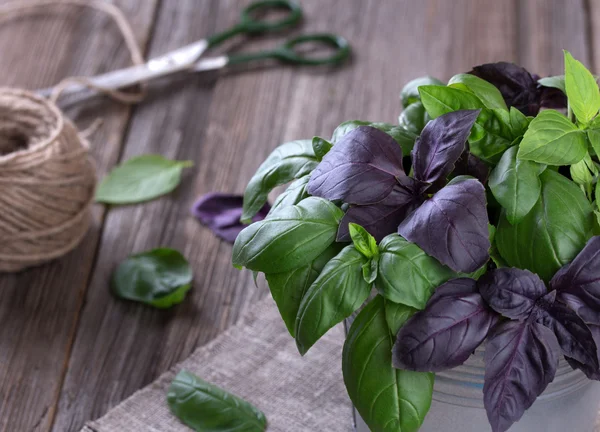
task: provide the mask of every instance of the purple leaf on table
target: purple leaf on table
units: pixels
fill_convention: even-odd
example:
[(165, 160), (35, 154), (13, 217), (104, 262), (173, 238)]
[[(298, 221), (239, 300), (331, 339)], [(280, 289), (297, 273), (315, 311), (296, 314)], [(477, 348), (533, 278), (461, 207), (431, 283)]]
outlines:
[[(199, 219), (201, 223), (211, 229), (215, 235), (230, 243), (234, 242), (237, 236), (247, 225), (241, 224), (240, 219), (242, 214), (243, 200), (243, 196), (220, 193), (208, 193), (198, 199), (192, 208), (192, 214)], [(269, 204), (265, 204), (259, 212), (253, 217), (252, 222), (256, 222), (265, 218), (270, 209)]]
[(491, 310), (483, 300), (477, 289), (475, 280), (468, 278), (457, 278), (449, 281), (438, 287), (423, 311), (418, 312), (405, 323), (398, 333), (396, 342), (393, 349), (393, 365), (397, 368), (410, 370), (435, 372), (455, 367), (463, 363), (482, 342), (497, 319), (497, 314)]

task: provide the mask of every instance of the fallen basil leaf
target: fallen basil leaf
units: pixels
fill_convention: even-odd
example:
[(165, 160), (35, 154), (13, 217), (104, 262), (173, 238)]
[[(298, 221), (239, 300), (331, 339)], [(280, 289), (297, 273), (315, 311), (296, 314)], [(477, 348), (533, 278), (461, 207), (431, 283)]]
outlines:
[(419, 310), (403, 304), (394, 303), (394, 302), (385, 299), (385, 315), (387, 324), (390, 331), (395, 338), (399, 330), (406, 322), (410, 318)]
[(494, 85), (472, 74), (459, 74), (452, 77), (448, 83), (448, 86), (471, 92), (481, 100), (487, 108), (497, 108), (507, 110), (508, 109), (501, 93)]
[(424, 76), (412, 80), (407, 83), (403, 88), (401, 92), (400, 97), (402, 105), (405, 109), (412, 104), (420, 101), (419, 87), (429, 85), (444, 86), (443, 82), (435, 78), (428, 76)]
[(398, 228), (398, 233), (411, 242), (415, 243), (429, 255), (435, 257), (443, 264), (458, 272), (470, 273), (478, 269), (489, 260), (490, 243), (488, 229), (488, 219), (486, 205), (485, 189), (477, 180), (464, 177), (456, 177), (447, 185), (405, 218)]
[(332, 144), (326, 140), (322, 138), (318, 137), (313, 137), (312, 144), (313, 150), (318, 161), (321, 161), (324, 156), (331, 150)]
[(505, 151), (497, 166), (492, 170), (488, 184), (497, 201), (506, 209), (506, 217), (511, 224), (519, 223), (531, 210), (539, 198), (541, 190), (541, 183), (539, 176), (541, 168), (538, 163), (517, 158), (518, 146), (514, 146)]
[(98, 187), (95, 198), (97, 202), (112, 204), (130, 204), (148, 201), (171, 192), (180, 184), (182, 169), (194, 166), (192, 161), (175, 161), (167, 159), (159, 155), (142, 155), (128, 160), (112, 170), (102, 181)]
[(158, 248), (140, 254), (132, 255), (119, 265), (113, 275), (111, 287), (114, 294), (121, 298), (141, 302), (159, 308), (168, 308), (183, 301), (185, 295), (190, 288), (193, 276), (192, 271), (186, 259), (177, 250), (166, 248)]
[(295, 337), (295, 327), (296, 319), (300, 305), (304, 296), (310, 287), (320, 274), (327, 263), (332, 259), (341, 251), (342, 247), (339, 243), (333, 243), (320, 255), (312, 262), (304, 266), (281, 273), (269, 273), (265, 275), (270, 291), (281, 315), (291, 336)]
[(437, 372), (461, 365), (484, 340), (490, 328), (496, 322), (496, 315), (483, 300), (477, 289), (475, 280), (468, 278), (457, 278), (449, 281), (438, 287), (423, 311), (419, 311), (407, 321), (399, 331), (393, 350), (393, 365), (397, 368), (426, 372)]
[(508, 318), (517, 320), (526, 319), (530, 314), (534, 308), (538, 299), (547, 293), (547, 289), (542, 280), (536, 275), (527, 270), (512, 268), (501, 268), (492, 270), (481, 277), (478, 282), (478, 288), (482, 296), (488, 305), (497, 312)]
[(580, 62), (574, 59), (568, 51), (564, 51), (565, 73), (565, 87), (569, 105), (579, 122), (586, 124), (590, 122), (597, 114), (600, 108), (600, 94), (596, 80), (586, 67)]
[(242, 217), (242, 222), (249, 223), (254, 215), (260, 210), (267, 201), (269, 193), (277, 186), (282, 185), (311, 173), (318, 163), (312, 144), (312, 140), (297, 140), (285, 143), (276, 148), (261, 165), (248, 184), (244, 196), (244, 207)]
[(518, 159), (529, 160), (550, 165), (567, 165), (574, 164), (583, 159), (587, 151), (587, 143), (585, 137), (585, 132), (581, 130), (567, 118), (555, 110), (545, 110), (532, 120), (520, 144), (518, 155)]
[(279, 195), (275, 200), (268, 214), (270, 216), (276, 213), (280, 210), (297, 204), (301, 201), (309, 196), (306, 188), (311, 175), (307, 175), (296, 180), (289, 185), (286, 190)]
[(357, 316), (349, 330), (344, 346), (342, 357), (342, 367), (344, 382), (351, 400), (363, 419), (372, 431), (390, 431), (417, 432), (430, 408), (434, 381), (434, 374), (394, 369), (391, 364), (391, 355), (393, 336), (387, 324), (383, 297), (377, 296), (366, 305)]
[(375, 128), (367, 126), (360, 126), (344, 136), (323, 159), (313, 172), (308, 185), (308, 192), (312, 195), (321, 197), (330, 200), (342, 200), (347, 203), (364, 205), (376, 203), (386, 198), (397, 183), (397, 177), (406, 177), (402, 165), (402, 151), (395, 141), (387, 134)]
[(447, 177), (453, 169), (456, 162), (464, 151), (466, 142), (472, 128), (480, 112), (479, 110), (459, 110), (441, 116), (428, 123), (415, 143), (412, 153), (414, 179), (424, 183), (434, 183)]
[(367, 258), (371, 258), (378, 255), (378, 250), (377, 243), (374, 237), (369, 234), (363, 227), (359, 225), (354, 223), (349, 223), (349, 232), (355, 248), (360, 252)]
[(554, 378), (558, 364), (558, 356), (555, 348), (556, 342), (552, 333), (540, 324), (528, 321), (508, 321), (502, 322), (493, 328), (487, 340), (484, 357), (485, 365), (484, 388), (484, 404), (490, 424), (493, 432), (505, 432), (515, 423), (532, 404)]
[(343, 212), (331, 202), (317, 197), (310, 197), (293, 206), (284, 208), (271, 217), (248, 226), (237, 236), (233, 249), (233, 265), (243, 266), (249, 269), (269, 273), (276, 273), (288, 271), (310, 263), (322, 253), (334, 240)]
[(267, 421), (263, 413), (248, 402), (213, 385), (186, 371), (182, 370), (174, 379), (168, 390), (167, 399), (170, 411), (185, 424), (197, 432), (231, 432), (235, 431), (254, 432), (264, 432), (267, 427)]
[(382, 240), (379, 246), (380, 251), (378, 279), (376, 281), (376, 286), (381, 295), (389, 301), (410, 306), (417, 309), (423, 309), (436, 288), (443, 283), (456, 276), (454, 272), (428, 255), (415, 244), (408, 241), (394, 233), (389, 235)]
[[(217, 193), (209, 193), (199, 198), (192, 208), (192, 214), (199, 219), (201, 223), (211, 229), (215, 235), (230, 243), (234, 242), (237, 236), (246, 226), (239, 221), (242, 213), (243, 197), (236, 195)], [(265, 218), (269, 212), (271, 207), (266, 203), (261, 210), (253, 217), (252, 222), (256, 222)]]
[(348, 317), (360, 307), (368, 297), (370, 290), (370, 285), (363, 279), (362, 267), (368, 260), (351, 245), (346, 247), (326, 264), (321, 273), (308, 290), (301, 303), (296, 320), (295, 332), (296, 344), (300, 353), (304, 355), (328, 330)]
[(547, 168), (540, 176), (542, 187), (540, 197), (530, 212), (517, 224), (511, 225), (504, 214), (501, 214), (497, 229), (495, 242), (502, 257), (509, 266), (529, 270), (537, 274), (546, 282), (564, 265), (571, 261), (585, 245), (590, 235), (593, 224), (593, 210), (585, 195), (576, 184), (560, 174)]
[(412, 104), (403, 110), (399, 117), (399, 126), (418, 137), (425, 126), (431, 119), (421, 102), (417, 102)]

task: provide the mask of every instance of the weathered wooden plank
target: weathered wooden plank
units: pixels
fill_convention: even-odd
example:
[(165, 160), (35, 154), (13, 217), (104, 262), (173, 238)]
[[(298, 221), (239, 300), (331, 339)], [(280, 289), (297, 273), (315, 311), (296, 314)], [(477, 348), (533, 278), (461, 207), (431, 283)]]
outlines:
[[(0, 431), (47, 431), (51, 427), (68, 357), (95, 253), (103, 218), (103, 210), (99, 206), (94, 213), (95, 221), (89, 234), (77, 250), (65, 257), (50, 264), (17, 274), (0, 274), (0, 290), (2, 297), (0, 304)], [(0, 21), (0, 84), (36, 88), (52, 85), (68, 75), (97, 73), (128, 65), (129, 56), (116, 28), (107, 17), (96, 12), (72, 6), (47, 6), (18, 18)], [(126, 127), (129, 109), (113, 103), (101, 102), (69, 110), (70, 117), (84, 128), (96, 117), (104, 118), (104, 126), (92, 137), (92, 151), (101, 175), (118, 158), (122, 135)], [(147, 40), (153, 19), (156, 1), (136, 0), (120, 0), (115, 3), (123, 9), (135, 29), (136, 38), (143, 45)]]
[[(256, 290), (249, 276), (230, 267), (230, 246), (220, 242), (188, 215), (188, 210), (197, 195), (211, 191), (241, 192), (259, 163), (279, 142), (316, 135), (329, 136), (339, 122), (356, 118), (395, 122), (399, 111), (398, 93), (406, 80), (428, 73), (446, 78), (475, 64), (502, 58), (515, 59), (514, 4), (489, 0), (477, 2), (413, 1), (331, 1), (325, 9), (318, 0), (302, 1), (307, 16), (304, 31), (330, 31), (348, 37), (356, 52), (351, 66), (336, 70), (284, 67), (254, 69), (223, 74), (215, 84), (210, 77), (190, 77), (158, 92), (135, 112), (123, 157), (152, 151), (181, 159), (193, 159), (197, 166), (187, 174), (181, 187), (173, 195), (145, 205), (111, 209), (108, 216), (97, 266), (91, 285), (65, 383), (55, 431), (75, 430), (86, 420), (98, 416), (224, 329), (236, 320), (265, 290)], [(110, 276), (115, 265), (131, 253), (159, 246), (172, 246), (184, 252), (194, 267), (196, 276), (193, 292), (185, 303), (167, 312), (115, 300), (109, 293)], [(199, 5), (191, 1), (162, 3), (151, 51), (156, 54), (233, 23), (244, 1), (215, 1)], [(264, 44), (272, 47), (276, 40), (268, 38)], [(257, 40), (251, 44), (252, 49), (264, 45)]]

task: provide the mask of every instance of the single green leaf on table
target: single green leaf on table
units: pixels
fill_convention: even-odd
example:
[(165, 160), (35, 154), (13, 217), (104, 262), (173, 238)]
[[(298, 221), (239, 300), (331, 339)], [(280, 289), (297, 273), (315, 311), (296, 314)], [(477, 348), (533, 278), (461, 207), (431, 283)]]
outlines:
[(303, 355), (329, 330), (344, 319), (348, 317), (360, 307), (368, 297), (370, 292), (370, 284), (364, 280), (362, 266), (369, 261), (351, 245), (345, 247), (340, 253), (326, 264), (319, 276), (311, 286), (305, 295), (300, 306), (296, 320), (295, 333), (296, 342), (299, 352)]
[(396, 369), (392, 367), (391, 353), (394, 342), (394, 337), (387, 324), (384, 300), (381, 296), (376, 296), (360, 312), (349, 329), (342, 355), (342, 366), (344, 381), (351, 400), (365, 422), (373, 432), (418, 432), (431, 405), (434, 378), (434, 374)]
[(171, 192), (179, 185), (183, 169), (193, 166), (193, 161), (175, 161), (167, 159), (162, 156), (150, 154), (132, 158), (112, 170), (102, 181), (97, 189), (95, 198), (97, 202), (112, 204), (130, 204), (148, 201)]
[(324, 199), (316, 197), (308, 197), (296, 205), (284, 208), (267, 219), (251, 224), (238, 235), (234, 244), (232, 261), (234, 266), (241, 266), (266, 273), (276, 273), (285, 272), (308, 264), (318, 257), (335, 239), (339, 224), (344, 214), (341, 210), (332, 203)]
[(248, 402), (216, 386), (209, 383), (183, 369), (175, 378), (168, 389), (167, 400), (171, 412), (182, 422), (197, 432), (264, 432), (267, 427), (267, 420), (264, 414)]
[(409, 306), (392, 302), (388, 300), (385, 300), (385, 314), (388, 327), (394, 337), (398, 332), (399, 330), (410, 317), (415, 314), (418, 310)]
[(565, 71), (565, 87), (569, 105), (579, 122), (583, 124), (588, 124), (597, 114), (600, 108), (600, 92), (595, 78), (582, 63), (574, 59), (568, 51), (564, 51)]
[(509, 266), (527, 269), (537, 274), (547, 283), (558, 269), (572, 260), (582, 249), (590, 237), (593, 225), (593, 209), (585, 195), (576, 184), (552, 169), (546, 169), (540, 176), (542, 189), (538, 200), (531, 211), (517, 224), (511, 226), (503, 210), (498, 224), (495, 241), (502, 258)]
[(379, 253), (377, 245), (375, 238), (368, 233), (363, 227), (358, 224), (353, 223), (349, 223), (349, 232), (355, 248), (360, 252), (367, 258), (371, 258)]
[(393, 302), (407, 305), (422, 310), (435, 289), (440, 285), (450, 279), (458, 276), (452, 270), (442, 264), (434, 258), (428, 255), (415, 244), (409, 242), (397, 234), (390, 234), (381, 241), (379, 247), (380, 252), (378, 276), (375, 285), (383, 297)]
[(296, 319), (300, 305), (304, 296), (312, 284), (317, 278), (323, 269), (325, 265), (341, 251), (342, 245), (338, 243), (333, 243), (320, 255), (316, 259), (310, 263), (301, 267), (281, 273), (270, 273), (265, 275), (271, 293), (281, 315), (291, 336), (295, 337), (295, 325)]
[(405, 108), (399, 117), (399, 125), (406, 130), (415, 135), (420, 135), (425, 126), (431, 119), (421, 102), (416, 102)]
[(320, 137), (313, 137), (312, 144), (313, 150), (316, 157), (318, 161), (321, 161), (323, 158), (329, 151), (332, 147), (332, 144), (328, 141)]
[(567, 94), (565, 83), (565, 75), (558, 75), (556, 76), (546, 77), (538, 80), (539, 84), (545, 87), (555, 88), (560, 90), (564, 93)]
[(133, 255), (128, 258), (119, 265), (113, 275), (112, 282), (112, 292), (120, 298), (141, 302), (159, 308), (167, 308), (182, 302), (187, 292), (191, 287), (193, 276), (192, 271), (186, 259), (177, 250), (166, 248), (158, 248), (144, 253)]
[(506, 110), (508, 109), (501, 93), (494, 85), (472, 74), (459, 74), (452, 77), (447, 86), (471, 92), (481, 100), (486, 107), (492, 109), (496, 108)]
[(504, 153), (498, 164), (492, 171), (488, 183), (489, 186), (496, 199), (506, 211), (506, 217), (511, 224), (516, 224), (530, 211), (538, 200), (541, 189), (541, 182), (539, 178), (540, 173), (543, 166), (535, 162), (523, 160), (517, 158), (518, 146), (513, 146)]
[(301, 201), (309, 196), (309, 195), (306, 189), (308, 182), (310, 179), (310, 175), (306, 175), (298, 179), (291, 183), (284, 192), (281, 193), (275, 200), (267, 217), (270, 217), (282, 209), (298, 204)]
[(312, 140), (296, 140), (281, 145), (275, 149), (261, 165), (248, 184), (244, 194), (243, 211), (241, 218), (242, 222), (249, 223), (267, 201), (268, 195), (275, 187), (310, 174), (319, 162), (313, 150)]
[(429, 85), (444, 86), (443, 82), (435, 78), (427, 76), (423, 76), (412, 80), (407, 83), (403, 88), (400, 95), (402, 106), (405, 109), (412, 104), (420, 101), (420, 96), (418, 88), (421, 86)]
[(520, 144), (518, 155), (518, 159), (529, 160), (550, 165), (573, 165), (583, 159), (587, 151), (587, 142), (585, 138), (585, 133), (563, 115), (553, 110), (545, 110), (532, 120)]
[(388, 134), (401, 146), (404, 157), (405, 156), (409, 155), (412, 148), (417, 135), (407, 130), (400, 126), (394, 125), (387, 123), (363, 121), (359, 120), (353, 120), (351, 121), (347, 121), (339, 125), (334, 131), (331, 142), (334, 144), (338, 142), (343, 136), (360, 126), (370, 126), (380, 130)]

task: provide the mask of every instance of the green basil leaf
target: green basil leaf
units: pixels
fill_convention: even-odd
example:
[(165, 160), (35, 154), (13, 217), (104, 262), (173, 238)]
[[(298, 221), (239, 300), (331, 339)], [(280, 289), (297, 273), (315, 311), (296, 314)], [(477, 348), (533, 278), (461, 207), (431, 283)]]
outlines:
[(598, 174), (598, 170), (591, 158), (589, 154), (586, 153), (586, 156), (582, 160), (575, 164), (571, 165), (570, 170), (571, 177), (574, 182), (580, 185), (584, 186), (593, 184), (595, 176)]
[(526, 216), (538, 200), (541, 189), (541, 181), (539, 180), (540, 166), (538, 163), (517, 158), (518, 146), (513, 146), (504, 153), (498, 164), (492, 171), (489, 179), (488, 184), (497, 201), (506, 209), (506, 217), (511, 224), (516, 224)]
[(182, 169), (193, 166), (193, 161), (173, 161), (158, 155), (149, 154), (132, 158), (112, 170), (101, 182), (97, 189), (95, 198), (97, 202), (112, 204), (130, 204), (148, 201), (171, 192), (178, 186), (181, 180)]
[(244, 194), (243, 211), (241, 218), (243, 223), (250, 223), (252, 219), (264, 205), (267, 201), (268, 195), (275, 187), (310, 174), (319, 162), (314, 152), (311, 140), (298, 140), (283, 144), (276, 148), (262, 164), (251, 179)]
[(296, 205), (282, 209), (267, 219), (251, 224), (240, 233), (236, 239), (233, 249), (233, 265), (243, 266), (249, 269), (269, 273), (275, 273), (284, 272), (310, 263), (322, 253), (335, 239), (340, 221), (344, 213), (332, 203), (324, 199), (316, 197), (308, 197)]
[(600, 92), (595, 78), (582, 63), (574, 59), (568, 51), (564, 51), (565, 71), (565, 88), (569, 104), (578, 121), (584, 124), (589, 123), (596, 115), (600, 108)]
[(332, 147), (331, 143), (324, 139), (319, 137), (313, 137), (312, 144), (313, 150), (316, 157), (318, 161), (321, 161), (326, 154), (327, 154)]
[(518, 137), (523, 136), (529, 126), (531, 119), (526, 116), (519, 110), (514, 107), (510, 107), (509, 118), (510, 116), (510, 124), (512, 131), (514, 137)]
[(381, 295), (392, 302), (404, 304), (422, 310), (435, 289), (440, 285), (450, 279), (457, 276), (453, 271), (428, 255), (415, 244), (409, 242), (397, 234), (390, 234), (383, 239), (379, 246), (379, 271), (376, 286)]
[(295, 337), (295, 325), (296, 319), (300, 305), (304, 296), (312, 284), (317, 278), (327, 263), (339, 253), (342, 247), (339, 243), (332, 243), (325, 251), (309, 264), (283, 273), (270, 273), (265, 275), (271, 293), (281, 315), (291, 336)]
[(570, 165), (581, 161), (587, 152), (587, 143), (585, 137), (585, 132), (579, 129), (563, 115), (554, 110), (546, 110), (541, 112), (532, 121), (520, 144), (518, 159), (529, 160), (550, 165)]
[(415, 314), (418, 310), (409, 306), (392, 302), (388, 300), (385, 300), (385, 315), (389, 330), (395, 336), (399, 330), (410, 317)]
[(347, 121), (339, 125), (334, 131), (331, 142), (334, 144), (338, 142), (343, 136), (360, 126), (370, 126), (378, 129), (390, 135), (401, 147), (404, 156), (408, 156), (414, 144), (417, 135), (401, 127), (387, 123), (363, 121), (359, 120), (353, 120), (351, 121)]
[(492, 164), (496, 164), (502, 156), (503, 152), (511, 146), (516, 137), (513, 132), (510, 115), (507, 111), (499, 109), (487, 109), (483, 108), (473, 128), (469, 138), (470, 150), (473, 154), (487, 162)]
[(431, 85), (439, 85), (443, 86), (445, 84), (443, 82), (435, 78), (427, 76), (423, 76), (412, 80), (407, 83), (403, 88), (400, 95), (401, 102), (403, 108), (407, 108), (408, 106), (412, 104), (420, 101), (420, 95), (418, 89), (420, 86)]
[(309, 196), (309, 195), (306, 189), (308, 182), (310, 179), (310, 174), (307, 175), (296, 180), (289, 185), (286, 190), (279, 195), (275, 200), (267, 217), (270, 217), (282, 209), (292, 206), (298, 203)]
[(448, 86), (471, 92), (481, 100), (486, 107), (492, 109), (496, 108), (506, 110), (508, 109), (501, 93), (494, 85), (472, 74), (459, 74), (452, 77), (449, 82)]
[(166, 248), (158, 248), (144, 253), (133, 255), (128, 258), (119, 265), (113, 275), (111, 287), (114, 294), (121, 298), (141, 302), (159, 308), (167, 308), (182, 302), (187, 292), (190, 288), (193, 276), (192, 271), (186, 259), (177, 250)]
[(363, 227), (358, 224), (353, 223), (349, 223), (349, 232), (355, 248), (365, 256), (365, 257), (370, 258), (378, 254), (378, 249), (377, 244), (375, 238), (368, 233)]
[(171, 412), (185, 424), (197, 432), (204, 432), (208, 431), (215, 432), (261, 432), (267, 429), (267, 420), (262, 412), (246, 401), (213, 385), (186, 371), (182, 370), (175, 378), (168, 389), (167, 400)]
[(539, 84), (545, 87), (555, 88), (560, 90), (566, 94), (565, 75), (558, 75), (556, 76), (546, 77), (538, 80)]
[(503, 211), (498, 224), (495, 240), (501, 256), (509, 266), (527, 269), (537, 274), (547, 282), (561, 266), (571, 261), (582, 249), (589, 238), (593, 223), (592, 207), (578, 186), (554, 170), (547, 169), (540, 176), (542, 188), (540, 196), (533, 208), (518, 224), (511, 225)]
[(363, 279), (370, 285), (375, 281), (378, 275), (378, 257), (370, 258), (369, 261), (362, 266)]
[(399, 117), (399, 125), (409, 132), (415, 135), (420, 135), (425, 126), (431, 119), (421, 102), (416, 102), (405, 108)]
[(587, 132), (587, 136), (593, 150), (596, 155), (600, 158), (600, 130), (588, 130)]
[(392, 349), (394, 338), (388, 327), (383, 297), (377, 296), (366, 305), (357, 316), (349, 330), (343, 349), (342, 366), (344, 381), (351, 400), (365, 422), (373, 432), (384, 432), (391, 431), (414, 432), (418, 431), (431, 405), (434, 378), (434, 374), (396, 369), (392, 367)]
[(345, 247), (339, 254), (328, 262), (319, 276), (311, 286), (301, 302), (296, 321), (295, 332), (296, 343), (300, 353), (304, 355), (316, 341), (320, 339), (327, 331), (357, 310), (369, 296), (371, 286), (363, 279), (362, 267), (368, 260), (351, 245)]
[(444, 114), (459, 110), (484, 108), (483, 102), (473, 94), (467, 91), (462, 90), (450, 87), (435, 85), (419, 86), (419, 91), (422, 103), (430, 116), (434, 119)]

